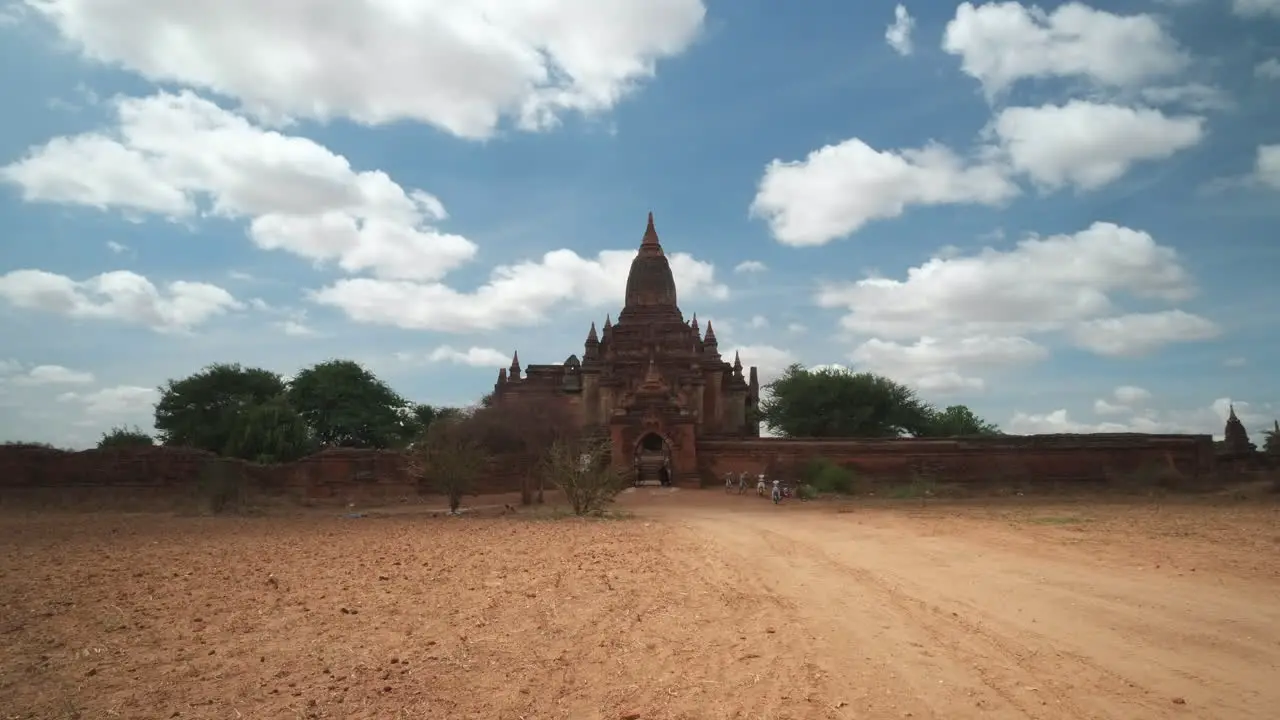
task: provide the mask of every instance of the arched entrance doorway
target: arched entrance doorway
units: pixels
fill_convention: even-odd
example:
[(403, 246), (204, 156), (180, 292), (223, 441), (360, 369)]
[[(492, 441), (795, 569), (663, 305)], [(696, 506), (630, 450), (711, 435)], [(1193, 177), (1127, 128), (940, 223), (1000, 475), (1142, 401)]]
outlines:
[(635, 447), (634, 458), (635, 485), (658, 485), (667, 486), (671, 485), (673, 471), (669, 444), (663, 436), (655, 432), (649, 432), (640, 438)]

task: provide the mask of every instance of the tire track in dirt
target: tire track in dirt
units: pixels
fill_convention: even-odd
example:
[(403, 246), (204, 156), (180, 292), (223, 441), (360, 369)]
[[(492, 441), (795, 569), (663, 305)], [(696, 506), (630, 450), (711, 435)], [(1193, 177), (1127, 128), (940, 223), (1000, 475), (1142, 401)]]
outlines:
[[(745, 528), (756, 543), (752, 557), (767, 575), (784, 579), (774, 587), (784, 593), (791, 578), (800, 585), (810, 620), (834, 625), (846, 637), (834, 645), (864, 656), (869, 663), (881, 666), (880, 678), (861, 678), (878, 684), (885, 677), (907, 680), (907, 695), (923, 705), (907, 711), (942, 718), (1007, 714), (1012, 717), (1049, 717), (1042, 714), (1044, 687), (1034, 672), (1024, 670), (1017, 679), (1008, 677), (1020, 665), (1019, 658), (1035, 656), (1035, 652), (1007, 648), (976, 627), (923, 602), (898, 587), (866, 571), (835, 562), (819, 548), (763, 527), (726, 526), (718, 519), (714, 531), (745, 545), (753, 542), (742, 533)], [(1056, 709), (1073, 718), (1089, 717), (1052, 683), (1048, 689)], [(868, 634), (863, 626), (879, 629)], [(988, 647), (977, 647), (982, 639)]]
[[(1219, 587), (1153, 585), (1090, 569), (1085, 555), (1071, 565), (1004, 553), (996, 546), (967, 544), (955, 538), (927, 536), (912, 522), (852, 521), (833, 515), (743, 512), (701, 508), (674, 511), (674, 516), (725, 546), (725, 557), (744, 564), (775, 593), (796, 598), (800, 623), (829, 629), (823, 643), (836, 679), (851, 682), (838, 658), (861, 655), (884, 681), (902, 680), (919, 701), (915, 716), (1072, 718), (1265, 717), (1276, 701), (1263, 676), (1275, 671), (1279, 645), (1273, 620), (1245, 598), (1235, 602)], [(1235, 614), (1235, 621), (1211, 621), (1216, 610)], [(1235, 636), (1221, 631), (1238, 625)]]

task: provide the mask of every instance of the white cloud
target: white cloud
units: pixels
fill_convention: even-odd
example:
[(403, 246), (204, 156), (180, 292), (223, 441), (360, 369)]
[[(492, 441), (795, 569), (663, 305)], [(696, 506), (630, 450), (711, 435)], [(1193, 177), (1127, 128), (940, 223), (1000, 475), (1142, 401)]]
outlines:
[(1013, 169), (1026, 174), (1042, 187), (1054, 189), (1071, 184), (1087, 190), (1095, 189), (1118, 179), (1135, 163), (1166, 158), (1199, 142), (1203, 136), (1204, 118), (1190, 116), (1170, 117), (1155, 109), (1125, 107), (1073, 100), (1061, 106), (1019, 107), (1005, 109), (994, 119), (993, 130)]
[(142, 416), (151, 413), (160, 396), (158, 390), (152, 388), (122, 385), (85, 393), (67, 392), (58, 396), (57, 401), (67, 403), (78, 403), (82, 408), (86, 420), (98, 422), (120, 418), (124, 416)]
[(1209, 434), (1220, 440), (1230, 408), (1234, 404), (1237, 415), (1252, 435), (1270, 425), (1270, 419), (1264, 412), (1247, 402), (1220, 397), (1203, 407), (1192, 409), (1148, 409), (1116, 408), (1115, 415), (1131, 414), (1122, 419), (1094, 422), (1084, 422), (1073, 419), (1065, 408), (1042, 414), (1015, 412), (1011, 420), (1004, 427), (1006, 431), (1015, 434), (1064, 433), (1178, 433)]
[(1113, 392), (1113, 397), (1119, 402), (1126, 406), (1130, 407), (1141, 404), (1151, 399), (1151, 393), (1145, 389), (1134, 386), (1118, 386)]
[(1137, 86), (1183, 69), (1189, 60), (1155, 17), (1143, 14), (1125, 16), (1094, 9), (1076, 1), (1063, 4), (1049, 14), (1035, 6), (1028, 8), (1016, 2), (991, 2), (976, 7), (970, 2), (961, 3), (944, 31), (943, 50), (960, 57), (963, 71), (980, 82), (990, 97), (1022, 80), (1055, 77), (1082, 77), (1104, 86), (1120, 88)]
[(1180, 106), (1199, 112), (1230, 109), (1234, 105), (1229, 96), (1218, 88), (1201, 83), (1192, 82), (1178, 85), (1143, 87), (1138, 94), (1147, 104), (1163, 106), (1169, 105)]
[(17, 307), (54, 313), (73, 318), (109, 319), (144, 325), (159, 331), (186, 331), (226, 312), (245, 307), (222, 288), (207, 283), (179, 281), (171, 282), (162, 291), (145, 277), (129, 271), (106, 272), (82, 281), (40, 270), (22, 269), (0, 275), (0, 296)]
[(486, 367), (497, 368), (506, 367), (510, 361), (510, 357), (502, 352), (492, 348), (478, 347), (471, 347), (464, 350), (458, 350), (448, 345), (435, 348), (426, 358), (431, 362), (446, 362), (466, 365), (474, 367)]
[(286, 335), (296, 337), (312, 337), (318, 334), (313, 328), (297, 320), (285, 320), (277, 323), (276, 326)]
[(793, 322), (788, 324), (787, 328), (788, 332), (799, 334), (807, 332), (807, 327), (802, 324)]
[(1280, 80), (1280, 58), (1270, 58), (1257, 64), (1254, 69), (1255, 76), (1259, 78), (1271, 80)]
[[(359, 278), (341, 280), (312, 294), (316, 302), (342, 309), (351, 320), (414, 329), (461, 332), (530, 325), (542, 322), (554, 306), (578, 301), (590, 307), (614, 306), (625, 295), (625, 283), (635, 250), (605, 250), (594, 259), (584, 258), (567, 248), (546, 253), (542, 259), (494, 268), (487, 283), (467, 294), (441, 284)], [(729, 290), (715, 280), (714, 266), (683, 253), (672, 253), (668, 256), (681, 298), (697, 297), (726, 298)]]
[(380, 171), (354, 171), (347, 160), (309, 139), (264, 130), (186, 90), (178, 94), (161, 93), (145, 98), (123, 98), (114, 102), (119, 126), (106, 133), (93, 133), (53, 139), (14, 164), (0, 169), (0, 179), (19, 185), (26, 201), (66, 203), (183, 218), (203, 213), (250, 220), (249, 236), (262, 249), (286, 251), (318, 263), (332, 261), (349, 273), (368, 271), (385, 278), (435, 280), (475, 256), (476, 246), (464, 237), (438, 232), (428, 224), (445, 219), (447, 213), (438, 199), (419, 190), (407, 191)]
[(755, 273), (767, 271), (767, 266), (761, 262), (753, 260), (748, 260), (740, 263), (734, 268), (734, 273)]
[(23, 373), (14, 375), (4, 379), (16, 385), (36, 386), (66, 384), (88, 384), (94, 381), (94, 375), (89, 372), (73, 370), (59, 365), (38, 365)]
[(942, 339), (933, 337), (922, 337), (910, 345), (873, 338), (862, 343), (851, 353), (850, 358), (859, 371), (868, 371), (887, 376), (925, 392), (940, 394), (982, 390), (985, 384), (982, 378), (973, 375), (974, 371), (1002, 369), (1035, 363), (1048, 357), (1048, 350), (1024, 337), (975, 336), (971, 337)]
[(1273, 189), (1280, 190), (1280, 144), (1260, 146), (1257, 151), (1254, 174), (1257, 181), (1264, 185)]
[(1280, 0), (1233, 0), (1232, 9), (1235, 14), (1246, 18), (1263, 17), (1268, 15), (1280, 18)]
[(106, 244), (107, 248), (113, 253), (118, 254), (122, 253), (128, 250), (128, 247), (116, 241), (108, 241)]
[(894, 10), (894, 20), (887, 28), (885, 34), (885, 41), (899, 54), (904, 56), (912, 54), (913, 48), (911, 35), (915, 25), (915, 20), (904, 5), (898, 4)]
[(1170, 310), (1159, 312), (1128, 314), (1114, 317), (1100, 318), (1081, 322), (1071, 332), (1077, 344), (1100, 355), (1123, 357), (1136, 357), (1173, 343), (1202, 341), (1217, 337), (1221, 330), (1210, 320), (1179, 310)]
[(513, 118), (525, 129), (548, 127), (566, 110), (590, 113), (608, 110), (655, 72), (655, 62), (682, 53), (698, 36), (706, 13), (702, 0), (427, 0), (410, 4), (393, 0), (332, 0), (319, 9), (312, 3), (233, 0), (176, 3), (165, 0), (25, 0), (88, 58), (125, 67), (151, 80), (200, 88), (240, 100), (248, 111), (269, 119), (347, 117), (368, 125), (410, 120), (429, 123), (461, 137), (482, 138), (491, 135), (504, 117)]
[(935, 258), (908, 270), (904, 280), (876, 277), (824, 286), (816, 298), (821, 307), (848, 309), (841, 323), (850, 332), (889, 339), (932, 337), (1013, 336), (1066, 329), (1083, 320), (1112, 315), (1115, 309), (1110, 294), (1125, 292), (1143, 299), (1173, 302), (1189, 299), (1196, 289), (1174, 250), (1160, 245), (1147, 233), (1100, 221), (1075, 234), (1025, 238), (1009, 251), (987, 248), (975, 254)]
[(1151, 399), (1151, 393), (1143, 388), (1132, 386), (1120, 386), (1114, 389), (1110, 399), (1102, 398), (1096, 399), (1093, 407), (1096, 415), (1130, 415), (1135, 413), (1137, 407), (1142, 405)]
[(769, 327), (770, 324), (767, 318), (761, 315), (755, 315), (750, 320), (749, 324), (752, 329), (763, 329)]
[(1247, 366), (1247, 359), (1243, 357), (1232, 357), (1224, 360), (1223, 364), (1227, 367), (1237, 368)]
[(1011, 177), (1022, 173), (1047, 191), (1070, 185), (1091, 191), (1118, 179), (1136, 163), (1164, 159), (1199, 142), (1204, 136), (1204, 119), (1197, 116), (1168, 116), (1159, 110), (1073, 100), (1063, 105), (1005, 108), (994, 118), (988, 131), (994, 144), (979, 151), (977, 159), (967, 160), (938, 144), (902, 151), (878, 151), (856, 138), (815, 150), (800, 162), (787, 162), (777, 159), (767, 164), (750, 209), (751, 216), (766, 219), (776, 240), (788, 246), (815, 246), (853, 234), (869, 222), (898, 217), (910, 206), (973, 204), (997, 206), (1021, 192)]
[(749, 212), (752, 216), (766, 219), (775, 238), (783, 244), (797, 247), (821, 245), (851, 234), (873, 220), (899, 217), (908, 206), (981, 203), (996, 206), (1020, 192), (998, 167), (967, 162), (942, 145), (930, 144), (922, 148), (895, 151), (878, 151), (856, 138), (815, 150), (799, 163), (775, 159), (767, 165)]

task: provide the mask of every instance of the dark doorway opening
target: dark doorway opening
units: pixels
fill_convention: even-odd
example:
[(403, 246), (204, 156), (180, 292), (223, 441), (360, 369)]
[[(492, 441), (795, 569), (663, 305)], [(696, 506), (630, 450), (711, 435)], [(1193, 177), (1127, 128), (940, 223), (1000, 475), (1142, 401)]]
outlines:
[(672, 472), (670, 451), (667, 443), (663, 437), (656, 433), (647, 433), (637, 444), (635, 455), (635, 482), (636, 486), (656, 484), (662, 486), (670, 486), (672, 481)]

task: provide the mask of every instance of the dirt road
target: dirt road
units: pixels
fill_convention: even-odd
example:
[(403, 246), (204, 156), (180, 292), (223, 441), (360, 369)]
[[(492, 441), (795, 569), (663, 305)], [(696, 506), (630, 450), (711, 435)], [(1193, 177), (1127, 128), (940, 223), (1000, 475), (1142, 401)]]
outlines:
[[(847, 717), (986, 718), (1274, 718), (1280, 715), (1280, 621), (1276, 578), (1225, 574), (1177, 563), (1178, 547), (1131, 549), (1099, 542), (1053, 542), (1037, 537), (1035, 524), (994, 523), (941, 512), (860, 511), (844, 514), (751, 504), (730, 510), (718, 502), (712, 507), (673, 503), (657, 510), (662, 517), (712, 541), (729, 566), (752, 587), (786, 600), (794, 621), (778, 631), (796, 638), (787, 651), (808, 657), (828, 674), (824, 693), (846, 705)], [(1049, 517), (1042, 524), (1070, 524), (1072, 517)]]

